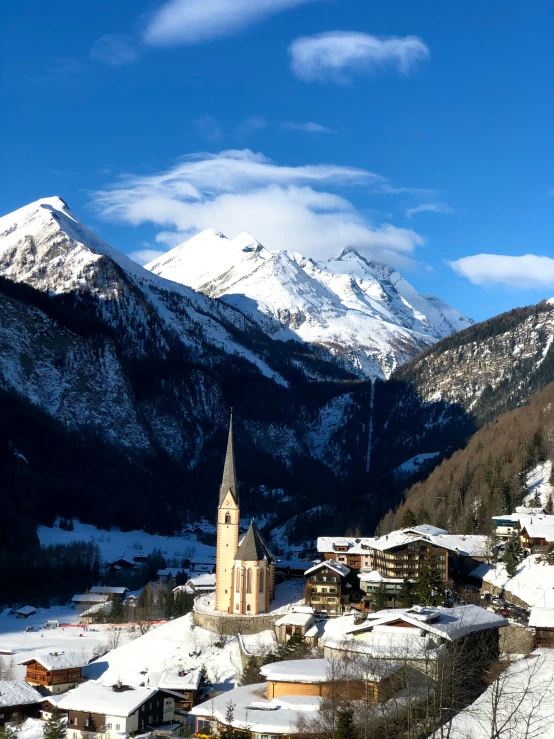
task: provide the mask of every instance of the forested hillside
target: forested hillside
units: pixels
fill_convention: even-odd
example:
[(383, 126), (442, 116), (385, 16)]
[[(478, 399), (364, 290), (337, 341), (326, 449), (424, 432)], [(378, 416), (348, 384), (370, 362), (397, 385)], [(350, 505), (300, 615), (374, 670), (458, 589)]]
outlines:
[(487, 424), (473, 435), (466, 446), (441, 463), (426, 480), (415, 484), (406, 492), (402, 504), (385, 516), (381, 525), (383, 531), (387, 532), (399, 527), (414, 514), (416, 520), (446, 528), (454, 532), (475, 533), (489, 533), (492, 527), (491, 516), (511, 511), (522, 502), (527, 493), (527, 474), (538, 464), (554, 457), (554, 383), (550, 383), (547, 387), (533, 395), (529, 403), (513, 411), (505, 413)]

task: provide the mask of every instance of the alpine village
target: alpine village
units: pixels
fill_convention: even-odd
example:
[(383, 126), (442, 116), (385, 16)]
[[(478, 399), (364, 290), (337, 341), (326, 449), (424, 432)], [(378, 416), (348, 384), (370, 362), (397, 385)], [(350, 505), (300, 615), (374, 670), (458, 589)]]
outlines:
[(18, 0), (3, 7), (0, 99), (0, 516), (0, 739), (554, 739), (554, 115), (553, 12), (548, 1), (489, 0), (482, 2), (326, 0)]

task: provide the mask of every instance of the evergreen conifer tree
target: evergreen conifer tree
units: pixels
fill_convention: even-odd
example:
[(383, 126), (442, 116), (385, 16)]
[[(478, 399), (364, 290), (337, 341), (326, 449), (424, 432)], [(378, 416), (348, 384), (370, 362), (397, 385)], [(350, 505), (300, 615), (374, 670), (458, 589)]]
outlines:
[(67, 735), (67, 726), (65, 717), (57, 707), (54, 707), (50, 718), (46, 723), (44, 727), (44, 739), (66, 739)]
[(517, 569), (517, 567), (523, 558), (523, 552), (518, 531), (514, 531), (510, 539), (505, 546), (503, 560), (509, 577), (513, 577)]
[(334, 735), (334, 739), (356, 739), (357, 734), (354, 722), (353, 708), (349, 704), (345, 704), (340, 706), (337, 712), (337, 718), (336, 727)]
[[(552, 493), (548, 496), (546, 504), (545, 509), (548, 515), (553, 515), (554, 513), (554, 499)], [(553, 465), (553, 469), (554, 471), (554, 467)]]
[(398, 604), (403, 608), (410, 608), (414, 603), (414, 583), (406, 577), (402, 583), (400, 589), (397, 594), (397, 598)]
[(552, 566), (554, 566), (554, 543), (550, 543), (547, 550), (545, 554), (545, 559), (548, 564)]
[(111, 605), (110, 618), (111, 623), (120, 623), (123, 619), (123, 604), (121, 598), (118, 594), (113, 594), (111, 601)]
[(17, 732), (9, 726), (5, 725), (0, 727), (0, 739), (17, 739)]
[(541, 507), (542, 503), (541, 501), (541, 497), (538, 491), (536, 491), (533, 497), (532, 502), (532, 506), (535, 507)]
[(418, 605), (437, 605), (444, 590), (444, 582), (443, 577), (437, 566), (431, 547), (427, 546), (423, 562), (420, 568), (419, 575), (415, 591), (415, 600)]
[(174, 584), (173, 578), (169, 575), (166, 585), (165, 595), (163, 607), (164, 607), (164, 615), (166, 619), (171, 618), (175, 616), (175, 597), (173, 592)]
[(401, 520), (400, 525), (402, 529), (414, 527), (417, 523), (416, 516), (410, 508), (406, 508)]
[(372, 611), (378, 611), (384, 609), (387, 605), (387, 593), (385, 585), (383, 582), (380, 582), (378, 586), (374, 592), (372, 598)]

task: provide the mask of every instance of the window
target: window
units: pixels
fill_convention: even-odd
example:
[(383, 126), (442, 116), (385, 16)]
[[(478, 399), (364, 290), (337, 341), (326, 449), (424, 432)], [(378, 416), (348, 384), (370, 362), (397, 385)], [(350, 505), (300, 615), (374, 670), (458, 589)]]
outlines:
[(265, 571), (262, 566), (260, 570), (259, 575), (259, 591), (260, 593), (264, 592), (264, 577)]
[(118, 730), (119, 731), (121, 727), (122, 726), (118, 723), (117, 725), (116, 723), (116, 730)]
[(286, 634), (291, 634), (293, 633), (292, 629), (292, 625), (288, 624), (287, 623), (285, 630), (286, 630)]
[(246, 592), (248, 593), (252, 593), (252, 568), (248, 568), (247, 573), (247, 583)]
[(87, 718), (88, 719), (84, 719), (84, 726), (87, 727), (89, 726), (89, 719)]
[(251, 611), (251, 605), (249, 604), (247, 604), (247, 611)]
[(72, 732), (72, 739), (77, 739), (77, 732)]
[(108, 729), (112, 729), (112, 723), (107, 723), (106, 725)]
[(71, 720), (71, 724), (76, 725), (78, 724), (78, 719), (77, 717), (73, 717)]
[(229, 512), (228, 511), (225, 515), (225, 524), (230, 524), (231, 522), (231, 517)]
[(235, 588), (237, 593), (240, 592), (240, 570), (237, 566), (236, 573), (236, 584)]

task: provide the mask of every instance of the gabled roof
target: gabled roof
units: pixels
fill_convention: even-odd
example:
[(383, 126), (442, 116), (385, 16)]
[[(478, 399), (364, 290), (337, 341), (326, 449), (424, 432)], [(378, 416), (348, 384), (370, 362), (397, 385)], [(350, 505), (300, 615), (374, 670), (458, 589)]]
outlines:
[(529, 621), (529, 626), (533, 628), (549, 628), (554, 629), (554, 608), (542, 607), (535, 606), (531, 610)]
[(35, 661), (42, 665), (47, 670), (68, 669), (82, 667), (88, 665), (92, 655), (87, 656), (82, 653), (70, 651), (66, 652), (55, 652), (36, 654), (20, 662), (21, 665), (25, 665)]
[(266, 560), (270, 562), (274, 561), (274, 556), (265, 541), (254, 521), (252, 521), (246, 533), (240, 543), (234, 558), (237, 561), (257, 561)]
[(24, 606), (20, 608), (17, 611), (18, 614), (27, 615), (31, 615), (36, 613), (36, 609), (34, 607), (30, 606)]
[(334, 572), (344, 577), (345, 577), (349, 574), (350, 570), (348, 567), (343, 564), (331, 559), (332, 560), (326, 560), (312, 567), (305, 572), (306, 576), (320, 569), (325, 568), (330, 569)]
[(23, 681), (18, 681), (0, 680), (0, 706), (1, 708), (39, 703), (43, 700), (41, 694), (35, 689)]
[(231, 415), (229, 427), (228, 440), (224, 465), (222, 482), (220, 487), (219, 506), (223, 504), (226, 495), (230, 491), (235, 503), (239, 505), (239, 494), (237, 482), (234, 456), (233, 433), (232, 413)]
[(57, 704), (61, 710), (67, 710), (80, 711), (120, 717), (126, 717), (131, 715), (146, 701), (158, 692), (158, 688), (135, 688), (118, 690), (111, 686), (91, 680), (64, 694)]
[(109, 596), (107, 594), (95, 593), (89, 593), (85, 594), (78, 594), (74, 595), (71, 599), (72, 603), (103, 603), (109, 600)]
[(178, 668), (164, 670), (159, 680), (158, 685), (159, 689), (164, 689), (177, 691), (190, 690), (198, 690), (202, 677), (201, 670), (196, 668), (187, 670), (181, 670)]
[(123, 595), (130, 590), (126, 587), (120, 586), (93, 586), (90, 590), (91, 593), (104, 594), (114, 594)]

